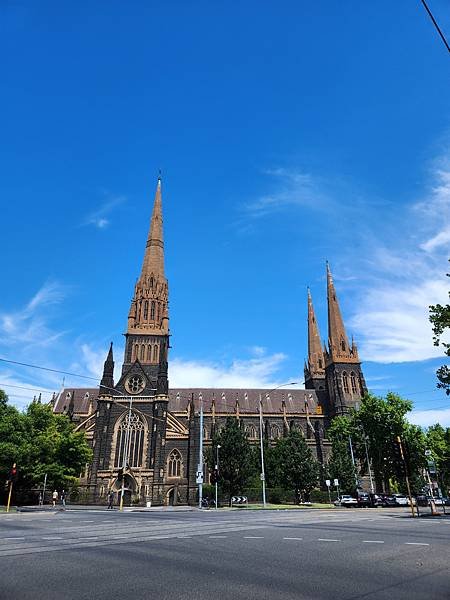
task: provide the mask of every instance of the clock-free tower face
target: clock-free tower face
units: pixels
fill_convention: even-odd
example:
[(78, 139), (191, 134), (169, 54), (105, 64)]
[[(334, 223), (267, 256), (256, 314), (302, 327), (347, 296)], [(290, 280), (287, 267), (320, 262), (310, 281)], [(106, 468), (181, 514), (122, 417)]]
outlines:
[(125, 387), (126, 391), (132, 395), (140, 394), (144, 390), (146, 383), (145, 378), (141, 375), (132, 375), (126, 379), (125, 383)]

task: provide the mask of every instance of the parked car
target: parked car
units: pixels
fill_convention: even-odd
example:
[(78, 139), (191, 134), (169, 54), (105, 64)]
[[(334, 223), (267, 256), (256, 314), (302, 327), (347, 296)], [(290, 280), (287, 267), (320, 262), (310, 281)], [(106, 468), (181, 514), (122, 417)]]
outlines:
[(407, 497), (402, 494), (393, 494), (393, 496), (395, 500), (397, 506), (408, 506), (408, 501)]
[(383, 504), (381, 495), (375, 494), (376, 493), (371, 493), (370, 496), (371, 502), (371, 506), (374, 507), (381, 507)]
[(357, 499), (357, 503), (359, 507), (371, 507), (372, 505), (370, 494), (365, 492), (359, 492), (358, 495)]
[(342, 495), (341, 497), (336, 500), (334, 504), (337, 506), (351, 507), (355, 507), (358, 506), (358, 502), (355, 498), (350, 495)]
[(381, 498), (382, 498), (382, 506), (385, 507), (393, 507), (398, 506), (395, 498), (394, 495), (383, 494)]

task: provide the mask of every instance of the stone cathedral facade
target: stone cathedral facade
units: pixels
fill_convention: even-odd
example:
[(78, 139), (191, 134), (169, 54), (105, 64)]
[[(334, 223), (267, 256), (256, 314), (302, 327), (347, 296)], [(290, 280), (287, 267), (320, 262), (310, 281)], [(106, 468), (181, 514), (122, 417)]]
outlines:
[[(299, 428), (316, 456), (323, 463), (331, 450), (326, 434), (331, 418), (344, 413), (358, 402), (367, 390), (356, 345), (348, 341), (330, 269), (327, 264), (328, 345), (322, 345), (311, 296), (308, 290), (308, 358), (304, 365), (305, 389), (284, 390), (203, 388), (200, 381), (196, 389), (171, 389), (168, 380), (169, 321), (168, 300), (168, 282), (165, 276), (161, 179), (158, 180), (140, 277), (136, 283), (128, 317), (124, 355), (119, 381), (114, 381), (114, 361), (112, 343), (105, 362), (99, 388), (65, 388), (54, 401), (54, 412), (67, 414), (79, 430), (84, 430), (93, 450), (93, 462), (88, 465), (80, 483), (90, 501), (102, 502), (110, 488), (117, 491), (122, 487), (117, 477), (127, 458), (124, 474), (126, 502), (161, 504), (178, 504), (195, 503), (197, 491), (196, 474), (199, 455), (200, 426), (199, 409), (202, 402), (204, 411), (203, 444), (208, 445), (216, 428), (220, 428), (229, 415), (241, 421), (251, 442), (259, 443), (259, 402), (262, 397), (264, 434), (268, 441), (274, 441), (294, 427)], [(205, 466), (205, 483), (210, 480)]]

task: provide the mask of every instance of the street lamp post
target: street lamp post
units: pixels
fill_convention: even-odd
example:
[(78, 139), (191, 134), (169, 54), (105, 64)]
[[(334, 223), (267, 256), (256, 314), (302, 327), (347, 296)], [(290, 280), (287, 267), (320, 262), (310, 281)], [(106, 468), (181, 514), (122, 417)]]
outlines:
[(219, 445), (217, 445), (216, 450), (216, 454), (215, 475), (215, 505), (216, 511), (218, 508), (218, 484), (219, 464), (219, 449), (222, 447)]
[[(265, 471), (264, 456), (263, 433), (263, 423), (262, 400), (262, 396), (260, 392), (259, 397), (259, 417), (260, 439), (261, 468), (261, 473), (260, 477), (262, 482), (262, 493), (263, 507), (266, 508), (266, 494)], [(282, 387), (291, 385), (295, 385), (299, 382), (287, 382), (289, 383), (282, 384), (266, 392), (267, 395), (276, 390)]]

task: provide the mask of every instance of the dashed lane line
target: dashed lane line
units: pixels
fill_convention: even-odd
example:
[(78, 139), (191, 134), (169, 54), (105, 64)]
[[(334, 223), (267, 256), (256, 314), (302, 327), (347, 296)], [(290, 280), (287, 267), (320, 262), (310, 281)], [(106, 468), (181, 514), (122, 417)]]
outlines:
[(318, 538), (317, 542), (318, 541), (327, 542), (341, 542), (341, 540), (337, 539), (322, 538)]
[(297, 537), (283, 537), (283, 540), (294, 540), (299, 541), (303, 540), (303, 538)]
[(428, 546), (431, 544), (427, 543), (411, 542), (405, 542), (405, 545), (409, 545), (424, 546)]
[(264, 539), (264, 536), (243, 536), (244, 539)]
[(363, 540), (362, 543), (369, 543), (384, 544), (385, 542), (381, 540)]

